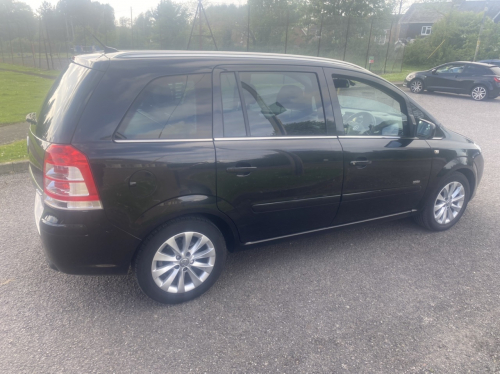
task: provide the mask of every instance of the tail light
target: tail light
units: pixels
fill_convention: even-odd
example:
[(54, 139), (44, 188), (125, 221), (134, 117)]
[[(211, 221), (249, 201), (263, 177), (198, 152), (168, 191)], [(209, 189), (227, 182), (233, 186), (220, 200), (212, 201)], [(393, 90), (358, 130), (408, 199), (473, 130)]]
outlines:
[(500, 83), (500, 77), (494, 77), (495, 82)]
[(85, 155), (70, 145), (50, 145), (46, 151), (44, 163), (44, 200), (46, 204), (55, 208), (77, 210), (102, 209), (102, 206), (90, 167), (89, 163)]

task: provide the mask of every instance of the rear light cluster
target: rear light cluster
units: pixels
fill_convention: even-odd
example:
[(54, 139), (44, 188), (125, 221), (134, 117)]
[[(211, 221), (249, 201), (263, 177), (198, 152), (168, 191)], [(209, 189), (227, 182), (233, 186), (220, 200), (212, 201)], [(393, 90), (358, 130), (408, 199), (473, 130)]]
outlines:
[(70, 145), (50, 145), (46, 151), (44, 163), (44, 200), (46, 204), (55, 208), (77, 210), (102, 209), (102, 206), (90, 167), (89, 163), (85, 155)]
[(500, 83), (500, 77), (496, 77), (496, 75), (494, 78), (495, 82)]

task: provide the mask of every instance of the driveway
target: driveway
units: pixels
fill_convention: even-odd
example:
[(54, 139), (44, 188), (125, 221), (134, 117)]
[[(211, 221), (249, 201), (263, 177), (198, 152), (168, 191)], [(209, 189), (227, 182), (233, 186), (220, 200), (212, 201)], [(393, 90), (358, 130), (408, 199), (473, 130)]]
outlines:
[(173, 306), (160, 305), (143, 296), (132, 276), (104, 277), (71, 276), (51, 271), (45, 263), (33, 218), (34, 193), (28, 174), (0, 175), (0, 316), (0, 372), (11, 373), (185, 373), (268, 372), (291, 373), (433, 373), (500, 372), (500, 166), (499, 127), (500, 100), (474, 103), (470, 98), (443, 94), (423, 94), (413, 96), (449, 128), (472, 138), (482, 147), (486, 162), (484, 178), (475, 198), (459, 223), (448, 232), (434, 233), (423, 230), (409, 219), (340, 229), (320, 234), (264, 245), (229, 255), (226, 269), (217, 284), (203, 296), (189, 303)]

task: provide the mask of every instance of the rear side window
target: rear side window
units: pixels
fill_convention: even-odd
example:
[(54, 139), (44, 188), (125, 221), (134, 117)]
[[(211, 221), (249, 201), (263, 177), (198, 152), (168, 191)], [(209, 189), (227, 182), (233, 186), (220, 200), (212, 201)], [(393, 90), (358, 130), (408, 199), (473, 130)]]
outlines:
[[(241, 91), (238, 95), (236, 79), (233, 73), (221, 73), (221, 80), (224, 127), (224, 136), (278, 137), (283, 136), (309, 136), (326, 135), (326, 124), (321, 94), (317, 77), (315, 73), (292, 72), (238, 72), (241, 85)], [(246, 116), (247, 129), (243, 120), (243, 112)]]
[(474, 65), (468, 65), (464, 72), (464, 74), (469, 75), (490, 75), (492, 74), (490, 70), (488, 68)]
[(212, 137), (212, 97), (211, 74), (193, 74), (191, 75), (183, 75), (163, 77), (150, 82), (136, 99), (123, 120), (115, 134), (116, 139), (148, 140), (161, 139), (199, 139)]

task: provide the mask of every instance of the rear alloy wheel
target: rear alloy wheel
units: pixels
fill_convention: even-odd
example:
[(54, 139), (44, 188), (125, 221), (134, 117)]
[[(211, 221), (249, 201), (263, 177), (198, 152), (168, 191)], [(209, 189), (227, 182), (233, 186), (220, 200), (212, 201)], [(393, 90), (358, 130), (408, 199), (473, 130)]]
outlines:
[(410, 82), (410, 91), (417, 94), (422, 93), (424, 88), (423, 81), (420, 79), (415, 79)]
[(429, 197), (423, 209), (415, 217), (415, 221), (422, 226), (430, 230), (437, 231), (447, 230), (458, 222), (465, 210), (470, 196), (470, 188), (468, 180), (462, 173), (456, 172), (443, 179), (439, 185), (434, 190)]
[(224, 239), (218, 228), (205, 218), (190, 217), (175, 220), (157, 230), (146, 242), (141, 249), (135, 262), (135, 270), (138, 282), (141, 288), (148, 296), (161, 303), (174, 304), (190, 300), (199, 296), (208, 290), (215, 282), (222, 271), (226, 255), (226, 248)]
[(477, 86), (475, 86), (471, 91), (471, 95), (472, 99), (477, 100), (475, 101), (480, 101), (484, 100), (488, 98), (488, 92), (485, 86), (479, 85)]

